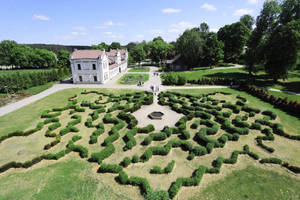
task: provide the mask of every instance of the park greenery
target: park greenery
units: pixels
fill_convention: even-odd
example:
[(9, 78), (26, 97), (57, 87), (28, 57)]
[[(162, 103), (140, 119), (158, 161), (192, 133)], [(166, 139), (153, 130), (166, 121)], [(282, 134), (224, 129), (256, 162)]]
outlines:
[(63, 50), (58, 51), (57, 55), (51, 51), (45, 49), (31, 48), (27, 45), (19, 44), (14, 41), (7, 40), (3, 40), (0, 44), (0, 66), (11, 66), (12, 68), (23, 69), (27, 69), (36, 68), (40, 69), (47, 68), (69, 67), (69, 60), (70, 52)]
[[(299, 147), (299, 123), (294, 123), (297, 119), (245, 93), (229, 89), (201, 90), (181, 90), (161, 92), (158, 97), (159, 104), (168, 107), (183, 116), (173, 127), (165, 127), (161, 130), (157, 130), (150, 124), (145, 127), (139, 127), (133, 113), (146, 105), (153, 104), (153, 94), (145, 91), (97, 90), (72, 89), (57, 93), (36, 103), (33, 109), (25, 107), (10, 116), (28, 114), (27, 109), (31, 110), (35, 117), (27, 116), (36, 123), (18, 128), (6, 121), (0, 129), (0, 143), (1, 157), (0, 162), (1, 184), (6, 186), (0, 189), (5, 198), (9, 198), (13, 195), (18, 198), (34, 195), (38, 199), (42, 199), (49, 194), (49, 187), (58, 192), (52, 199), (86, 195), (92, 198), (109, 198), (138, 199), (161, 199), (192, 198), (199, 199), (203, 194), (198, 191), (200, 183), (206, 193), (220, 187), (224, 191), (230, 188), (230, 194), (222, 194), (224, 198), (237, 196), (240, 190), (251, 199), (282, 197), (279, 189), (287, 189), (292, 191), (286, 196), (291, 197), (299, 195), (298, 187), (299, 181), (296, 177), (300, 172)], [(38, 193), (27, 182), (38, 183), (41, 175), (48, 171), (46, 178)], [(236, 181), (234, 174), (254, 177)], [(247, 185), (244, 187), (229, 187), (231, 183), (235, 185), (242, 182)], [(28, 189), (21, 188), (16, 183), (16, 177), (21, 177), (18, 181)], [(78, 194), (70, 193), (74, 188), (78, 189)], [(281, 178), (285, 180), (283, 184), (276, 184)], [(262, 179), (268, 184), (260, 184), (258, 189), (257, 183), (262, 183)], [(212, 182), (211, 176), (220, 178)], [(260, 192), (271, 189), (272, 193)], [(211, 198), (218, 192), (211, 192)], [(23, 152), (22, 156), (18, 154), (15, 152)], [(0, 120), (9, 117), (4, 115)], [(228, 174), (228, 168), (233, 174)], [(17, 142), (17, 146), (10, 145)], [(37, 144), (32, 147), (32, 142)], [(248, 166), (245, 170), (243, 166)], [(108, 192), (98, 192), (104, 190)]]

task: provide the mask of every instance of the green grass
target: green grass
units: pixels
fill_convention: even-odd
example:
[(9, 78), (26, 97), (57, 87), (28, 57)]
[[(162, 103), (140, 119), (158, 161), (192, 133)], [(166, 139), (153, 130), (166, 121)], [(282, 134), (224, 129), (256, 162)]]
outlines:
[(179, 89), (175, 90), (171, 90), (169, 91), (179, 92), (185, 94), (204, 94), (216, 92), (221, 91), (230, 93), (236, 96), (240, 95), (244, 97), (248, 100), (250, 106), (252, 106), (262, 110), (264, 110), (268, 109), (273, 111), (278, 114), (278, 115), (281, 120), (281, 122), (287, 131), (291, 133), (300, 134), (300, 119), (297, 118), (286, 113), (281, 110), (276, 108), (272, 105), (269, 103), (263, 101), (245, 92), (243, 92), (228, 88), (223, 88), (225, 89), (200, 89), (202, 90), (196, 89), (183, 89), (185, 90)]
[(83, 200), (87, 199), (91, 200), (95, 199), (130, 199), (120, 192), (116, 194), (110, 187), (112, 186), (107, 185), (93, 176), (92, 165), (88, 162), (76, 159), (76, 160), (69, 160), (53, 164), (40, 168), (1, 176), (0, 179), (1, 184), (0, 191), (1, 195), (0, 199), (3, 200), (19, 199), (52, 200), (62, 199)]
[(136, 68), (132, 68), (128, 71), (131, 72), (149, 72), (150, 70), (150, 68), (142, 67), (134, 67)]
[(30, 94), (34, 95), (39, 93), (45, 90), (50, 88), (51, 87), (52, 87), (55, 82), (49, 82), (43, 85), (33, 87), (26, 89), (28, 90), (22, 91), (26, 94)]
[(252, 199), (250, 200), (273, 199), (286, 199), (293, 200), (300, 199), (300, 180), (284, 175), (279, 174), (275, 172), (261, 169), (253, 167), (246, 167), (248, 168), (238, 171), (234, 171), (228, 176), (224, 179), (214, 183), (209, 186), (203, 191), (194, 197), (189, 200), (211, 200), (209, 199), (217, 200), (232, 199), (245, 200)]
[(149, 75), (147, 74), (126, 74), (122, 76), (118, 81), (119, 84), (128, 85), (136, 85), (139, 81), (144, 82), (145, 82), (149, 80)]
[(120, 90), (98, 89), (79, 89), (69, 89), (60, 91), (56, 93), (50, 95), (29, 105), (12, 112), (0, 117), (0, 136), (5, 135), (11, 132), (18, 130), (25, 130), (29, 128), (35, 127), (40, 120), (40, 116), (43, 110), (51, 109), (54, 107), (64, 107), (67, 103), (67, 99), (75, 94), (79, 94), (85, 90), (94, 90), (113, 93), (116, 94), (121, 94), (134, 91), (135, 90), (123, 90), (125, 89)]
[(286, 90), (300, 93), (300, 75), (290, 73), (288, 76), (288, 79), (285, 80), (279, 79), (278, 83), (274, 83), (273, 80), (268, 77), (265, 73), (266, 72), (261, 71), (256, 74), (255, 77), (249, 77), (248, 73), (243, 69), (240, 68), (236, 69), (231, 69), (209, 70), (196, 71), (180, 72), (176, 72), (184, 76), (189, 80), (203, 78), (211, 78), (215, 77), (220, 78), (226, 78), (238, 80), (247, 82), (259, 86), (273, 88), (282, 90)]
[(298, 95), (288, 94), (280, 92), (273, 91), (269, 91), (268, 90), (269, 94), (276, 96), (276, 97), (287, 98), (290, 100), (296, 100), (300, 102), (300, 96)]

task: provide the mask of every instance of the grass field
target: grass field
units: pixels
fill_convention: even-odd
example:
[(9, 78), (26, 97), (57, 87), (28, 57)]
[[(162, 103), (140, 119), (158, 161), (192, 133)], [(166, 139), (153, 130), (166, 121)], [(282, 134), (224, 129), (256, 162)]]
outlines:
[[(234, 199), (241, 200), (245, 200), (252, 199), (250, 200), (273, 199), (286, 199), (295, 200), (300, 198), (300, 191), (295, 188), (300, 188), (300, 181), (292, 178), (288, 176), (280, 174), (276, 172), (250, 166), (245, 169), (234, 171), (228, 176), (222, 180), (218, 181), (216, 184), (210, 185), (205, 189), (194, 196), (190, 200), (208, 200), (212, 199), (215, 200)], [(279, 184), (273, 184), (275, 183), (281, 183)]]
[(132, 68), (128, 71), (131, 72), (149, 72), (150, 70), (150, 68), (144, 67), (134, 67), (136, 68)]
[(203, 77), (210, 78), (214, 77), (223, 78), (228, 78), (247, 82), (259, 86), (273, 88), (282, 90), (286, 90), (300, 93), (300, 75), (298, 74), (291, 74), (291, 72), (288, 76), (288, 79), (285, 80), (279, 79), (278, 83), (274, 83), (272, 79), (268, 78), (264, 72), (260, 71), (255, 77), (255, 79), (249, 77), (248, 73), (243, 69), (223, 69), (219, 70), (207, 70), (197, 71), (181, 72), (177, 72), (180, 74), (186, 77), (188, 79), (187, 80), (203, 78)]
[[(114, 134), (110, 132), (115, 125), (111, 123), (104, 123), (104, 133), (99, 136), (97, 143), (90, 144), (90, 137), (97, 127), (88, 127), (86, 123), (95, 109), (81, 105), (83, 101), (94, 102), (98, 101), (103, 102), (119, 97), (106, 96), (111, 93), (115, 95), (127, 94), (128, 97), (133, 97), (136, 90), (119, 90), (95, 89), (106, 94), (80, 94), (86, 89), (68, 89), (51, 95), (39, 101), (0, 118), (0, 136), (16, 130), (24, 130), (34, 127), (38, 122), (43, 121), (40, 117), (42, 110), (66, 106), (69, 98), (77, 95), (74, 99), (78, 100), (77, 106), (85, 108), (85, 112), (75, 112), (82, 117), (81, 123), (75, 126), (80, 131), (61, 136), (61, 141), (47, 151), (43, 149), (44, 145), (52, 142), (55, 138), (45, 137), (45, 133), (51, 124), (45, 126), (39, 131), (29, 136), (23, 137), (13, 137), (0, 143), (0, 166), (10, 161), (23, 162), (30, 160), (45, 153), (57, 153), (64, 149), (73, 136), (77, 135), (82, 137), (76, 144), (86, 148), (88, 152), (87, 158), (80, 158), (77, 151), (68, 154), (58, 160), (45, 160), (27, 169), (10, 169), (0, 174), (0, 186), (1, 199), (144, 199), (138, 187), (134, 187), (130, 185), (121, 185), (116, 181), (117, 173), (98, 173), (99, 164), (88, 162), (92, 154), (103, 150), (106, 146), (101, 143)], [(220, 174), (204, 174), (199, 186), (191, 187), (182, 187), (175, 199), (285, 199), (295, 199), (299, 198), (300, 177), (278, 165), (262, 164), (246, 155), (240, 155), (236, 164), (223, 164)], [(215, 148), (211, 153), (196, 157), (188, 161), (189, 152), (184, 148), (172, 148), (167, 155), (154, 155), (148, 161), (132, 163), (122, 169), (130, 177), (135, 176), (147, 179), (151, 188), (155, 191), (163, 190), (167, 191), (178, 177), (190, 177), (201, 164), (210, 168), (214, 166), (214, 161), (220, 156), (228, 159), (235, 150), (241, 151), (245, 144), (249, 146), (251, 152), (256, 153), (261, 158), (276, 157), (295, 166), (300, 166), (299, 150), (299, 141), (289, 139), (275, 135), (275, 141), (263, 141), (267, 145), (275, 149), (272, 154), (257, 145), (255, 138), (262, 135), (260, 131), (251, 129), (249, 135), (241, 135), (239, 141), (228, 141), (223, 148)], [(186, 130), (190, 135), (189, 139), (184, 139), (178, 134), (172, 134), (168, 137), (160, 141), (153, 140), (149, 145), (141, 145), (150, 134), (157, 133), (157, 130), (146, 134), (135, 134), (136, 145), (131, 150), (122, 150), (128, 141), (125, 136), (129, 129), (125, 126), (118, 131), (119, 137), (112, 143), (115, 149), (114, 153), (105, 159), (103, 163), (119, 165), (125, 157), (131, 158), (135, 155), (142, 156), (146, 150), (157, 146), (161, 147), (173, 140), (187, 141), (194, 146), (199, 145), (194, 138), (198, 131), (207, 126), (201, 125), (196, 129), (191, 128), (192, 123), (202, 118), (196, 117), (186, 122)], [(270, 110), (277, 114), (277, 119), (269, 121), (273, 123), (281, 123), (288, 134), (296, 135), (300, 133), (300, 120), (285, 113), (260, 100), (245, 93), (230, 89), (209, 89), (207, 90), (172, 90), (185, 94), (205, 94), (218, 91), (231, 93), (231, 95), (216, 94), (209, 96), (216, 100), (222, 100), (234, 103), (238, 100), (237, 95), (245, 97), (249, 106), (264, 110)], [(63, 110), (58, 118), (62, 126), (50, 132), (58, 134), (72, 120), (70, 112), (72, 109)], [(174, 159), (176, 167), (168, 174), (149, 174), (151, 168), (156, 165), (162, 167), (167, 166)], [(123, 106), (133, 106), (137, 103), (117, 99), (103, 104), (106, 109)], [(256, 119), (264, 118), (262, 114), (256, 114), (255, 117), (250, 117), (245, 122), (252, 123)], [(220, 137), (225, 131), (220, 129), (216, 134), (208, 136), (212, 139)], [(103, 122), (104, 113), (100, 113), (98, 118), (94, 120), (92, 124)], [(237, 116), (243, 116), (247, 113), (242, 111), (238, 114), (231, 114), (230, 121)], [(110, 112), (114, 118), (121, 110), (117, 109)], [(186, 97), (178, 96), (177, 100), (191, 101)], [(228, 111), (228, 107), (221, 110)], [(164, 101), (170, 101), (167, 97)], [(141, 100), (141, 96), (136, 98)]]
[(136, 85), (139, 81), (144, 82), (145, 82), (149, 80), (149, 75), (147, 74), (126, 74), (122, 76), (118, 81), (119, 84), (128, 85)]

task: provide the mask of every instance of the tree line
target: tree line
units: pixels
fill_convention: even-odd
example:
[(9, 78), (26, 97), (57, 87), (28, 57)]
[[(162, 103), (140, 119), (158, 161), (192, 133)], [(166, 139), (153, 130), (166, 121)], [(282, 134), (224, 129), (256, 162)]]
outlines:
[(24, 69), (37, 68), (42, 69), (64, 67), (69, 67), (69, 62), (70, 52), (65, 50), (59, 50), (56, 54), (53, 52), (45, 49), (33, 48), (29, 47), (28, 45), (20, 44), (14, 41), (10, 40), (3, 40), (0, 44), (0, 66), (12, 66), (13, 68)]

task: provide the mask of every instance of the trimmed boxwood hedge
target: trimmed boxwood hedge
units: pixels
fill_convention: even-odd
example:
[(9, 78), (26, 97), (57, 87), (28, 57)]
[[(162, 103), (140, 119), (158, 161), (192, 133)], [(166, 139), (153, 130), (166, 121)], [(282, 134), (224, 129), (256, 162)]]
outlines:
[(119, 165), (111, 164), (102, 163), (97, 172), (100, 173), (118, 173), (122, 171), (123, 170), (122, 166)]
[(138, 133), (149, 133), (155, 130), (154, 126), (151, 124), (147, 125), (146, 127), (138, 128)]
[(115, 149), (114, 145), (110, 143), (110, 144), (107, 145), (102, 151), (94, 153), (91, 154), (91, 159), (90, 157), (89, 161), (94, 162), (98, 162), (98, 164), (101, 164), (103, 160), (107, 158), (112, 155), (115, 151)]

